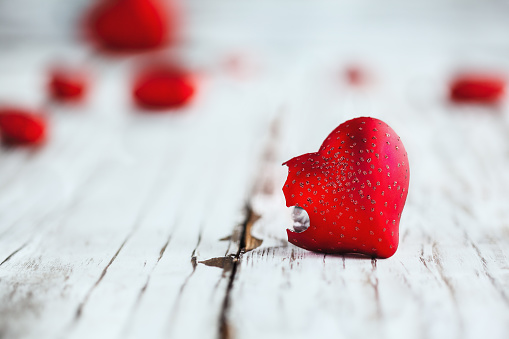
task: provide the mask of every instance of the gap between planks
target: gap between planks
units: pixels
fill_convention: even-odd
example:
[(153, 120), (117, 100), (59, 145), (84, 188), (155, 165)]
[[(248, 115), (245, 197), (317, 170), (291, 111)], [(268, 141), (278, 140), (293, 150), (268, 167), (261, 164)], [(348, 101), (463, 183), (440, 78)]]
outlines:
[(231, 240), (239, 244), (237, 252), (231, 259), (231, 272), (230, 274), (226, 292), (224, 297), (220, 312), (219, 321), (219, 339), (230, 339), (234, 338), (231, 327), (228, 320), (228, 313), (231, 302), (231, 294), (236, 276), (240, 265), (240, 259), (242, 254), (257, 247), (261, 244), (261, 240), (254, 238), (251, 234), (251, 229), (253, 225), (259, 218), (248, 203), (245, 208), (245, 221), (240, 225), (240, 229), (234, 233)]
[[(236, 337), (228, 315), (231, 304), (234, 285), (241, 263), (241, 258), (243, 254), (257, 248), (262, 244), (263, 240), (259, 239), (252, 235), (251, 231), (254, 224), (262, 217), (253, 208), (251, 204), (254, 197), (262, 193), (272, 194), (275, 188), (274, 183), (274, 178), (270, 175), (264, 175), (266, 168), (274, 166), (281, 132), (280, 130), (283, 118), (284, 110), (280, 110), (275, 116), (270, 123), (268, 136), (260, 157), (261, 163), (259, 173), (255, 178), (252, 188), (244, 208), (244, 219), (237, 229), (233, 231), (230, 241), (237, 244), (237, 252), (233, 255), (222, 258), (213, 258), (201, 263), (212, 266), (216, 266), (211, 260), (218, 259), (222, 259), (222, 266), (223, 270), (231, 272), (219, 316), (219, 328), (218, 339), (232, 339)], [(374, 270), (376, 267), (376, 261), (375, 259)]]

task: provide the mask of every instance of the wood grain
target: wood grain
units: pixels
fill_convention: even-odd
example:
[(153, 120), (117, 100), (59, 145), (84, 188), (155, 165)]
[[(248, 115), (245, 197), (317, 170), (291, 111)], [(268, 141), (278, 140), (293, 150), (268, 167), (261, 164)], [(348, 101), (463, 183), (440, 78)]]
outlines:
[[(182, 39), (188, 42), (173, 52), (199, 71), (200, 85), (195, 102), (185, 110), (151, 115), (132, 107), (129, 97), (130, 74), (142, 59), (134, 57), (118, 61), (94, 57), (88, 61), (94, 72), (94, 89), (87, 103), (80, 107), (49, 105), (43, 92), (46, 66), (57, 57), (81, 60), (91, 51), (70, 40), (72, 31), (55, 28), (47, 22), (57, 1), (38, 13), (36, 0), (25, 0), (17, 6), (12, 0), (0, 4), (0, 101), (47, 108), (52, 136), (40, 150), (5, 148), (0, 149), (0, 338), (315, 338), (507, 338), (509, 334), (509, 145), (509, 116), (507, 100), (496, 107), (453, 106), (446, 99), (446, 82), (458, 68), (475, 66), (509, 72), (509, 40), (503, 32), (509, 31), (503, 3), (472, 1), (458, 9), (454, 3), (434, 1), (412, 5), (398, 1), (390, 5), (353, 1), (274, 1), (244, 2), (191, 0), (182, 5), (188, 16)], [(308, 252), (287, 243), (285, 230), (292, 222), (281, 191), (288, 170), (280, 164), (299, 154), (316, 151), (327, 134), (341, 122), (357, 116), (373, 116), (388, 122), (400, 135), (410, 156), (411, 178), (408, 200), (402, 216), (400, 247), (395, 256), (383, 261), (354, 255), (336, 256)], [(343, 77), (345, 66), (358, 63), (368, 74), (368, 83), (352, 88)], [(83, 5), (79, 0), (62, 13), (61, 27), (68, 27)], [(240, 61), (233, 70), (227, 65), (232, 58)], [(26, 12), (12, 14), (20, 5)]]

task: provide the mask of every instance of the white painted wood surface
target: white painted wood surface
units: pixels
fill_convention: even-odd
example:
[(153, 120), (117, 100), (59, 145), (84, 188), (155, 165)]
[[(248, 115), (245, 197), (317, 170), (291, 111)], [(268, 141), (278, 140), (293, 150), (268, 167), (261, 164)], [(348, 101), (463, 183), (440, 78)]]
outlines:
[[(41, 150), (0, 149), (0, 338), (454, 338), (509, 338), (509, 111), (507, 101), (498, 107), (456, 107), (446, 102), (446, 81), (458, 68), (476, 66), (509, 72), (509, 23), (504, 2), (447, 2), (405, 3), (345, 2), (192, 0), (184, 6), (188, 13), (184, 45), (176, 52), (201, 74), (197, 99), (184, 111), (158, 115), (141, 114), (129, 103), (129, 73), (139, 60), (133, 57), (121, 62), (96, 58), (91, 61), (95, 84), (90, 100), (83, 107), (47, 106), (52, 136)], [(412, 173), (409, 195), (402, 219), (400, 247), (394, 257), (384, 260), (314, 254), (287, 244), (285, 230), (290, 225), (281, 190), (287, 171), (280, 163), (301, 153), (316, 151), (324, 137), (343, 120), (364, 115), (374, 116), (388, 122), (401, 136), (409, 155)], [(56, 58), (82, 58), (88, 51), (71, 41), (72, 33), (57, 32), (43, 20), (52, 7), (10, 16), (14, 1), (3, 1), (0, 13), (0, 100), (34, 107), (46, 104), (42, 88), (47, 64)], [(343, 68), (354, 61), (363, 64), (371, 77), (367, 86), (352, 89), (341, 77)], [(240, 73), (232, 73), (224, 64), (235, 55), (241, 55)], [(32, 26), (21, 24), (40, 16)]]

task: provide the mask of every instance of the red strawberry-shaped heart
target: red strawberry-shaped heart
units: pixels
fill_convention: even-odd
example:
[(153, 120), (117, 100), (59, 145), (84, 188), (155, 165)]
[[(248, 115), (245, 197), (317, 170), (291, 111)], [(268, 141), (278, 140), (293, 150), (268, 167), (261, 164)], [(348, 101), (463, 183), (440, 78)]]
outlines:
[(409, 178), (409, 165), (405, 148), (396, 133), (385, 123), (377, 119), (368, 117), (360, 117), (342, 123), (330, 134), (316, 153), (303, 154), (284, 163), (289, 169), (288, 177), (283, 188), (287, 206), (297, 206), (306, 210), (310, 220), (310, 227), (299, 233), (287, 230), (289, 242), (304, 249), (327, 253), (360, 253), (375, 257), (386, 258), (394, 254), (398, 246), (400, 217), (407, 197)]
[(159, 47), (169, 40), (169, 36), (173, 30), (170, 10), (165, 5), (162, 0), (101, 0), (91, 12), (87, 22), (89, 31), (95, 43), (106, 50), (123, 51), (136, 51), (150, 49)]
[(36, 145), (44, 141), (46, 134), (46, 122), (42, 116), (24, 110), (13, 108), (2, 108), (0, 111), (0, 129), (2, 140), (5, 144), (12, 145)]
[(450, 86), (450, 99), (455, 102), (477, 103), (492, 104), (499, 102), (503, 97), (505, 89), (505, 82), (503, 78), (491, 75), (473, 74), (465, 74), (457, 77), (453, 80)]
[(48, 85), (49, 94), (55, 101), (70, 102), (78, 102), (82, 100), (85, 95), (87, 90), (88, 80), (86, 74), (80, 71), (65, 69), (55, 69), (50, 73), (50, 77)]
[(159, 109), (176, 108), (185, 105), (192, 97), (195, 91), (195, 83), (191, 74), (185, 71), (169, 66), (159, 66), (142, 71), (135, 80), (133, 88), (133, 97), (138, 106), (149, 109)]

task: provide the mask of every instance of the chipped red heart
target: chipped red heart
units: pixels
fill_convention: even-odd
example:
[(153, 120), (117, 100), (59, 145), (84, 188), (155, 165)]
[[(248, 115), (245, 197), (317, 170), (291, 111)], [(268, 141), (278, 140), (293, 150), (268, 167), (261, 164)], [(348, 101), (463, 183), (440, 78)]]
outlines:
[(498, 76), (478, 74), (465, 74), (454, 78), (450, 85), (450, 99), (455, 102), (494, 104), (500, 101), (503, 97), (505, 90), (505, 83), (504, 79)]
[(91, 12), (88, 18), (87, 24), (90, 35), (94, 41), (98, 46), (107, 50), (120, 51), (136, 51), (150, 49), (158, 47), (166, 43), (173, 31), (171, 16), (172, 12), (161, 0), (101, 0)]
[(0, 111), (0, 130), (3, 143), (10, 145), (37, 145), (44, 141), (46, 133), (46, 122), (42, 116), (31, 112), (15, 108), (2, 108)]
[(406, 151), (398, 135), (385, 123), (377, 119), (368, 117), (360, 117), (344, 122), (331, 132), (317, 153), (303, 154), (284, 163), (289, 169), (288, 177), (283, 188), (287, 206), (297, 206), (307, 210), (311, 224), (305, 231), (298, 233), (287, 229), (289, 242), (304, 249), (327, 253), (362, 253), (373, 257), (386, 258), (392, 256), (397, 249), (399, 241), (399, 225), (402, 211), (407, 197), (409, 180), (409, 167)]
[(133, 88), (133, 97), (137, 105), (143, 108), (156, 110), (181, 107), (189, 102), (195, 91), (195, 82), (193, 77), (189, 72), (170, 66), (156, 66), (140, 72), (135, 80)]

